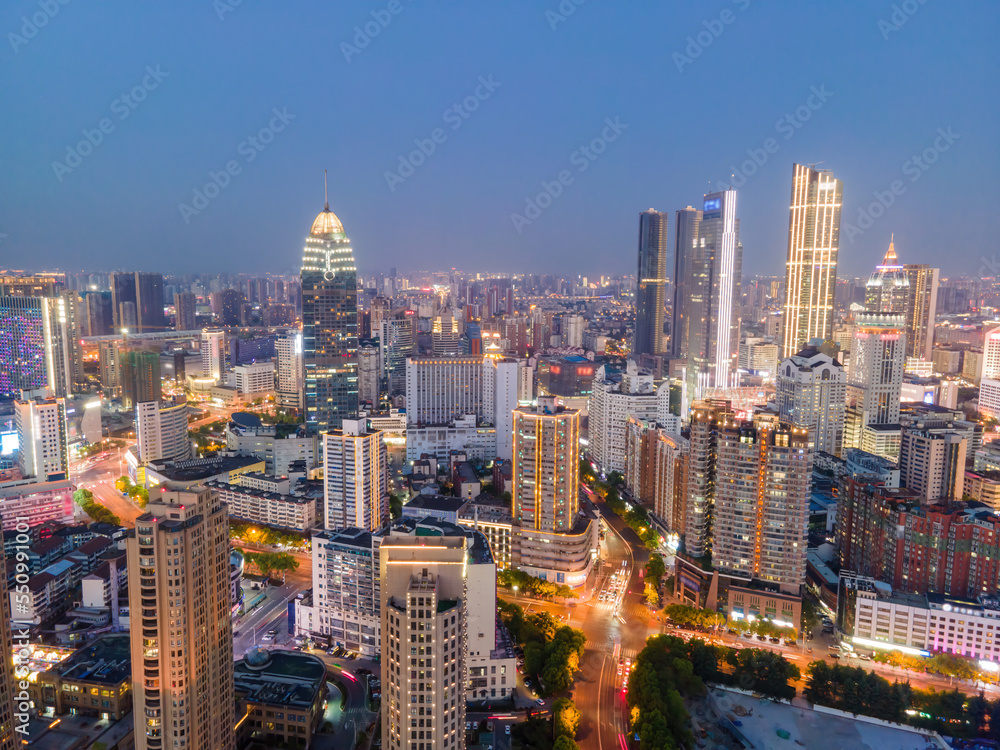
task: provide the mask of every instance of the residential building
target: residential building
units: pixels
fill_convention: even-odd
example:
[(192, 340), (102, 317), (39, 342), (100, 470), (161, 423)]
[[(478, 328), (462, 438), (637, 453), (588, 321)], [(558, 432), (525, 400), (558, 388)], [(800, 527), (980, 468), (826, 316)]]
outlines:
[(290, 475), (292, 464), (302, 461), (307, 472), (317, 467), (319, 461), (317, 454), (318, 436), (311, 435), (300, 425), (264, 425), (256, 414), (245, 412), (234, 412), (226, 428), (226, 448), (239, 454), (256, 456), (264, 461), (267, 474), (279, 477)]
[(190, 292), (180, 292), (174, 294), (175, 321), (175, 330), (180, 331), (192, 331), (196, 329), (196, 295)]
[(14, 421), (19, 447), (18, 463), (23, 477), (32, 477), (37, 482), (59, 481), (69, 478), (69, 458), (65, 398), (37, 398), (14, 401)]
[(183, 748), (194, 750), (234, 750), (235, 702), (233, 674), (233, 644), (229, 566), (230, 548), (226, 509), (215, 490), (202, 488), (188, 491), (154, 493), (127, 541), (130, 613), (136, 747), (140, 750)]
[(836, 279), (843, 184), (829, 170), (818, 170), (810, 166), (793, 164), (788, 246), (785, 286), (782, 357), (788, 358), (800, 350), (803, 344), (815, 338), (825, 341), (832, 338)]
[(846, 401), (846, 374), (839, 362), (820, 352), (816, 346), (807, 346), (802, 351), (782, 361), (778, 367), (776, 383), (776, 401), (780, 418), (796, 426), (807, 428), (815, 450), (840, 456), (842, 451)]
[(914, 492), (924, 502), (946, 499), (962, 500), (968, 440), (961, 432), (922, 428), (916, 425), (902, 428), (899, 461), (902, 486)]
[(118, 380), (125, 409), (134, 410), (139, 403), (158, 401), (162, 398), (162, 389), (159, 352), (140, 349), (132, 349), (121, 352), (120, 366)]
[(844, 443), (845, 447), (861, 447), (861, 436), (863, 428), (870, 425), (898, 424), (905, 357), (905, 329), (903, 315), (875, 313), (859, 313), (856, 317), (857, 326), (854, 333), (846, 393), (847, 397)]
[(688, 490), (686, 500), (684, 544), (686, 553), (695, 558), (702, 558), (711, 552), (713, 535), (712, 522), (716, 497), (716, 478), (718, 438), (719, 429), (736, 418), (730, 401), (719, 399), (706, 399), (693, 403), (690, 414), (689, 446), (686, 475)]
[(277, 366), (276, 373), (276, 391), (278, 406), (287, 409), (301, 409), (303, 405), (303, 367), (302, 334), (297, 330), (290, 330), (279, 334), (275, 341), (276, 359)]
[(137, 441), (137, 458), (142, 463), (159, 460), (183, 461), (194, 457), (193, 443), (188, 433), (188, 409), (185, 396), (179, 396), (170, 401), (151, 401), (136, 403), (134, 423)]
[(907, 346), (907, 356), (929, 361), (933, 349), (938, 287), (940, 270), (924, 265), (906, 264), (904, 269), (909, 279), (910, 294), (906, 312)]
[(237, 729), (238, 746), (292, 747), (306, 750), (313, 746), (314, 735), (318, 732), (323, 719), (326, 694), (326, 664), (316, 656), (287, 650), (269, 650), (255, 646), (234, 665), (234, 688), (240, 719)]
[(229, 517), (235, 521), (303, 534), (309, 532), (318, 525), (316, 498), (305, 494), (296, 494), (292, 492), (288, 478), (280, 478), (262, 474), (248, 473), (236, 477), (233, 483), (210, 481), (205, 485), (218, 491), (221, 500), (225, 503)]
[(388, 453), (381, 432), (367, 430), (364, 420), (343, 420), (342, 426), (321, 434), (324, 475), (324, 525), (329, 531), (357, 527), (370, 531), (379, 530), (388, 520), (389, 513), (388, 494)]
[(30, 681), (30, 691), (37, 709), (50, 709), (54, 717), (69, 714), (118, 721), (133, 711), (132, 666), (129, 634), (108, 634), (82, 646), (66, 658), (39, 672), (34, 680)]

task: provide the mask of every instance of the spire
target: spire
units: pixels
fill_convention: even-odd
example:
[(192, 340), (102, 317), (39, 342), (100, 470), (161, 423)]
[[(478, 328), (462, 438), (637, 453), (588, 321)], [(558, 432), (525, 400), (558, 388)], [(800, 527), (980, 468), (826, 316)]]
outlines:
[(327, 176), (327, 171), (328, 170), (324, 169), (324, 196), (325, 200), (324, 207), (324, 211), (329, 211), (328, 193)]
[(882, 265), (885, 266), (893, 266), (898, 265), (897, 257), (894, 248), (894, 233), (891, 234), (890, 244), (884, 258)]

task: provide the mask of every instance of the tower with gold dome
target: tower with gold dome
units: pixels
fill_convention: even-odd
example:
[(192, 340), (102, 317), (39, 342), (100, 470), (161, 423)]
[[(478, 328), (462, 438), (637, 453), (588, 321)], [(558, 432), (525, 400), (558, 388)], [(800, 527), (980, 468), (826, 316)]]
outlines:
[(870, 277), (866, 284), (866, 292), (865, 311), (871, 313), (906, 314), (910, 295), (910, 280), (905, 268), (899, 263), (894, 247), (894, 237), (892, 237), (887, 251), (882, 262)]
[(306, 239), (301, 270), (303, 338), (303, 360), (305, 380), (305, 418), (307, 427), (312, 434), (341, 427), (344, 419), (356, 419), (358, 410), (358, 336), (357, 275), (353, 250), (340, 220), (330, 209), (328, 200), (316, 218)]

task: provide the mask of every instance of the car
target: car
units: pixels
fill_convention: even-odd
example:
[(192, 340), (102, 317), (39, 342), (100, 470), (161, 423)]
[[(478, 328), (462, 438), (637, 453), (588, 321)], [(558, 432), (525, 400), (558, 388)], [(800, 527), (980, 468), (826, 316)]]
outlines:
[(234, 637), (239, 637), (240, 635), (240, 631), (234, 631), (233, 634)]
[(831, 658), (836, 659), (840, 659), (840, 657), (839, 655), (835, 653), (831, 653), (830, 656)]
[(623, 664), (620, 662), (619, 661), (618, 668), (618, 675), (622, 675), (623, 673)]
[(776, 637), (772, 637), (769, 639), (771, 643), (775, 643), (776, 644), (780, 643), (780, 639)]
[(540, 698), (535, 700), (536, 704), (540, 706), (544, 706), (545, 704), (544, 700)]
[(505, 734), (510, 736), (511, 732), (511, 726), (512, 725), (508, 724), (505, 727)]

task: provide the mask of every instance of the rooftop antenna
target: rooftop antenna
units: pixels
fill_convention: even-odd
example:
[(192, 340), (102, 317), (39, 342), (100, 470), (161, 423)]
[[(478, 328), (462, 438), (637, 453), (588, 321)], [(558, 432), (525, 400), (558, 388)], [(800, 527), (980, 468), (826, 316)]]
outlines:
[(324, 196), (325, 198), (324, 211), (329, 211), (328, 193), (327, 176), (327, 171), (328, 170), (324, 169)]

